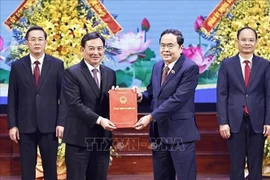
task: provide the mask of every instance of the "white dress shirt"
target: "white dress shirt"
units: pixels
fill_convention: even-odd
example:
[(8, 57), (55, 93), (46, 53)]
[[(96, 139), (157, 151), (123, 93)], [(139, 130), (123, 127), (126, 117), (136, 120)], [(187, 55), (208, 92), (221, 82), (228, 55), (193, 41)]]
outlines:
[(41, 63), (37, 66), (39, 66), (40, 72), (41, 74), (42, 67), (44, 60), (45, 54), (43, 54), (39, 59), (35, 59), (30, 53), (31, 66), (32, 72), (34, 75), (34, 70), (35, 66), (36, 66), (34, 62), (37, 61), (38, 61)]
[[(173, 68), (175, 64), (178, 60), (177, 60), (175, 61), (174, 61), (167, 65), (165, 64), (164, 68), (167, 66), (169, 67), (169, 70), (167, 75), (170, 73)], [(164, 70), (165, 69), (163, 69), (163, 70)]]

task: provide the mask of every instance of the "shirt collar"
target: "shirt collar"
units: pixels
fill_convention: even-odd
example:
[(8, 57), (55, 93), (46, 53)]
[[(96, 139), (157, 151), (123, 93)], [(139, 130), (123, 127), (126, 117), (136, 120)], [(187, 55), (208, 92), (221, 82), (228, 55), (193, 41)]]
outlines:
[(97, 69), (98, 71), (99, 73), (100, 71), (100, 65), (99, 65), (96, 67), (95, 67), (91, 65), (86, 61), (84, 59), (84, 61), (88, 68), (91, 73), (93, 69)]
[(250, 62), (250, 66), (252, 63), (253, 55), (249, 58), (248, 59), (244, 58), (239, 54), (239, 57), (241, 64), (245, 64), (244, 63), (245, 60), (249, 60)]
[(178, 60), (172, 62), (167, 65), (165, 64), (164, 68), (167, 66), (168, 66), (170, 71), (171, 71), (175, 64)]
[(42, 65), (44, 60), (45, 54), (44, 54), (38, 59), (36, 59), (30, 54), (31, 65), (32, 63), (33, 65), (36, 60), (40, 62), (40, 65)]

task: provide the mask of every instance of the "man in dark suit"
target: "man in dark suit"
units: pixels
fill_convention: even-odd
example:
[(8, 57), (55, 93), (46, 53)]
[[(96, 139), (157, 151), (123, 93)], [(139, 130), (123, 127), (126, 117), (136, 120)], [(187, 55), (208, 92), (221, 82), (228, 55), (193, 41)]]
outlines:
[(239, 180), (244, 179), (244, 170), (246, 156), (248, 167), (250, 180), (258, 180), (262, 179), (262, 165), (265, 137), (270, 134), (270, 62), (258, 56), (254, 55), (254, 51), (257, 43), (257, 34), (252, 28), (244, 27), (237, 32), (237, 42), (239, 53), (235, 56), (223, 60), (221, 64), (218, 76), (217, 89), (217, 106), (218, 122), (221, 136), (226, 139), (227, 139), (231, 163), (230, 180)]
[(19, 142), (22, 176), (23, 180), (35, 180), (35, 170), (37, 154), (37, 145), (39, 146), (42, 160), (42, 164), (44, 171), (44, 176), (45, 180), (57, 180), (56, 164), (58, 141), (57, 137), (62, 137), (64, 128), (65, 118), (64, 110), (62, 104), (59, 104), (61, 88), (62, 76), (64, 69), (63, 62), (60, 60), (46, 54), (45, 53), (46, 40), (47, 36), (45, 32), (41, 27), (35, 26), (29, 28), (26, 34), (26, 44), (29, 49), (30, 54), (12, 63), (9, 83), (8, 96), (8, 121), (9, 135), (12, 140), (17, 143)]
[(81, 50), (83, 57), (81, 62), (67, 69), (65, 72), (63, 84), (64, 92), (69, 109), (68, 110), (67, 121), (64, 136), (64, 142), (66, 142), (66, 154), (67, 176), (67, 180), (107, 180), (107, 172), (109, 164), (109, 160), (112, 130), (116, 129), (115, 125), (109, 120), (109, 96), (108, 92), (112, 87), (116, 85), (116, 76), (113, 70), (100, 64), (104, 56), (105, 48), (105, 39), (96, 32), (85, 34), (81, 41)]
[(138, 99), (143, 103), (151, 103), (152, 112), (139, 120), (135, 126), (136, 129), (141, 129), (148, 125), (151, 121), (150, 130), (150, 140), (152, 143), (152, 147), (154, 175), (154, 180), (175, 180), (175, 176), (181, 180), (196, 180), (196, 166), (195, 141), (200, 139), (199, 133), (196, 125), (194, 111), (194, 95), (195, 89), (198, 83), (199, 75), (199, 68), (195, 63), (184, 56), (182, 52), (184, 39), (180, 31), (173, 29), (166, 29), (161, 35), (159, 40), (160, 46), (160, 54), (163, 60), (156, 63), (153, 68), (151, 80), (146, 91), (142, 93), (138, 93)]

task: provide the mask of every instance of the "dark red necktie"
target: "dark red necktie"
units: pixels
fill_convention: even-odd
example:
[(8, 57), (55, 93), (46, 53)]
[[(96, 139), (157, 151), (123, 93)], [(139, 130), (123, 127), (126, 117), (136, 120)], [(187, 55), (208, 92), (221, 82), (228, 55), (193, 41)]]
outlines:
[[(249, 65), (250, 61), (248, 60), (246, 60), (244, 61), (245, 65), (245, 84), (247, 88), (248, 86), (248, 85), (250, 77), (250, 73), (251, 69)], [(244, 109), (245, 113), (249, 114), (247, 105), (246, 104)]]
[(169, 71), (169, 67), (167, 66), (166, 66), (163, 71), (162, 75), (161, 84), (162, 85), (165, 80), (167, 75)]
[(34, 63), (35, 65), (34, 70), (34, 74), (35, 84), (37, 88), (38, 86), (38, 85), (40, 74), (40, 70), (38, 65), (41, 63), (39, 61), (35, 61)]
[(244, 61), (245, 65), (245, 84), (247, 88), (249, 82), (250, 76), (250, 72), (251, 70), (249, 64), (250, 63), (249, 60), (246, 60)]

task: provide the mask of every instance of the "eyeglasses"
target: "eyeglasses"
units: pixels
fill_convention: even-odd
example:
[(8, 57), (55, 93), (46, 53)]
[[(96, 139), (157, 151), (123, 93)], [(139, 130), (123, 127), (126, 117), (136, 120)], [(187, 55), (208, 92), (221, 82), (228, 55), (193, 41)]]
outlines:
[(165, 48), (166, 50), (166, 46), (169, 50), (174, 48), (176, 46), (174, 44), (170, 43), (168, 44), (160, 44), (160, 48), (164, 50)]

